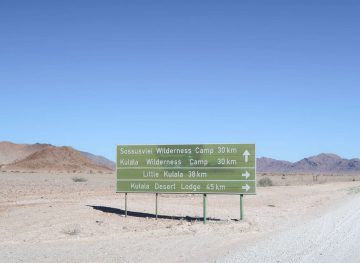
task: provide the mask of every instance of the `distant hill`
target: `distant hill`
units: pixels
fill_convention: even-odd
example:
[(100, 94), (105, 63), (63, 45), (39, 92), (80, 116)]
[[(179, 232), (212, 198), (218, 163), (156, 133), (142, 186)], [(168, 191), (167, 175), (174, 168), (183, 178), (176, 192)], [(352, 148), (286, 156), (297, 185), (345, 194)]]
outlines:
[[(72, 172), (77, 171), (109, 172), (115, 170), (115, 163), (103, 157), (86, 152), (79, 151), (71, 147), (57, 147), (50, 144), (17, 144), (10, 142), (0, 142), (0, 170), (39, 171), (57, 171)], [(262, 157), (257, 159), (257, 172), (280, 173), (332, 173), (336, 174), (343, 173), (360, 173), (360, 159), (356, 158), (352, 159), (344, 159), (334, 154), (327, 154), (323, 153), (318, 155), (309, 157), (293, 163), (291, 162)]]
[(347, 173), (360, 173), (360, 159), (357, 158), (353, 159), (344, 159), (334, 154), (327, 154), (323, 153), (318, 155), (309, 157), (293, 163), (285, 161), (279, 161), (274, 159), (266, 158), (257, 158), (257, 172), (282, 173)]
[(37, 171), (50, 171), (79, 172), (79, 171), (86, 172), (109, 172), (114, 170), (115, 164), (104, 157), (91, 154), (86, 152), (82, 152), (70, 147), (58, 147), (48, 144), (16, 144), (8, 142), (0, 142), (0, 164), (1, 170)]
[(292, 163), (287, 161), (283, 161), (265, 157), (260, 157), (262, 158), (257, 158), (257, 171), (260, 172), (274, 172), (272, 173), (281, 172), (286, 172), (290, 170)]
[(0, 142), (0, 165), (3, 164), (8, 164), (25, 158), (31, 154), (36, 152), (47, 147), (52, 146), (49, 144), (38, 144), (40, 143), (32, 144), (17, 144), (10, 142), (3, 141), (5, 142)]
[(116, 166), (114, 162), (102, 156), (96, 155), (86, 152), (80, 151), (80, 153), (87, 157), (91, 160), (96, 164), (102, 166), (104, 166), (114, 171)]

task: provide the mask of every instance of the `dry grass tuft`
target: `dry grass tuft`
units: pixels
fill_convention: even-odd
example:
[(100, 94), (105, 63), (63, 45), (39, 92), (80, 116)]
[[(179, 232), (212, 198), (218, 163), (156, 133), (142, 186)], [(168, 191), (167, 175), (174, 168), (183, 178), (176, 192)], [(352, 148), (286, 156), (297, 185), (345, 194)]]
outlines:
[(85, 182), (88, 180), (86, 178), (80, 177), (73, 177), (72, 180), (74, 182)]

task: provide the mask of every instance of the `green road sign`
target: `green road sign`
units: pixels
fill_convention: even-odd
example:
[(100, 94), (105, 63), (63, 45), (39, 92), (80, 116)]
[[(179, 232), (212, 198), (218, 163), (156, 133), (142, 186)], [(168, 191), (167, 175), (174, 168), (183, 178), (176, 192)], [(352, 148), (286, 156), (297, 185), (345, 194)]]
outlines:
[(212, 193), (235, 194), (255, 194), (256, 190), (256, 165), (255, 144), (212, 144), (200, 145), (194, 144), (192, 145), (119, 145), (117, 148), (117, 192), (141, 192), (164, 193)]

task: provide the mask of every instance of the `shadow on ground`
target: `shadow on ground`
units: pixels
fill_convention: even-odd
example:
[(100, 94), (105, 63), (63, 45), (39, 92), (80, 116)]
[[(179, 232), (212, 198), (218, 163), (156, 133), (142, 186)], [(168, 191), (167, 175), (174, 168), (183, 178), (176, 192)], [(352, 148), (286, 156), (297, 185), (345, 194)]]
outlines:
[[(93, 209), (107, 213), (115, 214), (120, 215), (125, 215), (125, 210), (117, 208), (102, 206), (97, 206), (87, 205), (88, 207), (92, 207)], [(161, 219), (180, 220), (184, 220), (189, 222), (196, 221), (203, 221), (203, 218), (201, 217), (180, 216), (159, 215), (158, 214), (158, 218)], [(140, 212), (131, 211), (127, 211), (127, 216), (133, 217), (146, 218), (156, 218), (155, 214)], [(210, 221), (221, 221), (220, 219), (216, 218), (209, 218), (208, 216), (207, 220)], [(232, 221), (239, 221), (236, 219), (232, 219)]]

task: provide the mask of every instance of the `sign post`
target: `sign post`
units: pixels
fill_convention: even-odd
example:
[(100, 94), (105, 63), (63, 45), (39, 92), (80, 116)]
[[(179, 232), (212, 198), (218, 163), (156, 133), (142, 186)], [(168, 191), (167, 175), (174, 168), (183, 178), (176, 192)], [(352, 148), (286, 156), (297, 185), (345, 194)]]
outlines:
[(240, 220), (243, 220), (244, 218), (243, 202), (243, 194), (240, 194)]
[(156, 219), (158, 216), (158, 193), (179, 193), (204, 194), (204, 224), (206, 221), (206, 194), (240, 194), (240, 218), (243, 219), (243, 195), (252, 195), (256, 194), (256, 161), (255, 144), (191, 144), (189, 145), (119, 145), (117, 148), (117, 192), (125, 193), (125, 214), (127, 217), (127, 193), (156, 193), (156, 205), (155, 209)]
[(125, 217), (127, 217), (127, 194), (125, 191)]
[(207, 195), (205, 194), (203, 194), (203, 219), (204, 217), (203, 221), (205, 225), (207, 221)]
[(158, 218), (158, 193), (156, 193), (156, 206), (155, 210), (157, 211), (155, 211), (156, 215), (156, 221)]

